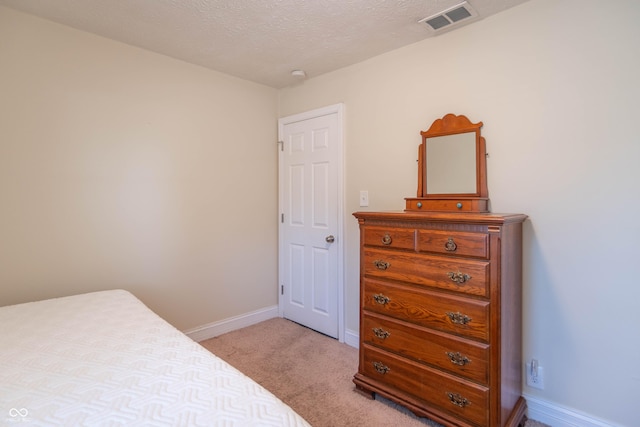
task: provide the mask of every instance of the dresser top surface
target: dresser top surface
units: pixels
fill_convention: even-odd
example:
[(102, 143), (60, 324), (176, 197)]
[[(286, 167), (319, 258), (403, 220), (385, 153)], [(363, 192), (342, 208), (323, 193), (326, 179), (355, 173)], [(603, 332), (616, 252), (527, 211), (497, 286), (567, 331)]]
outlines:
[(527, 219), (527, 215), (523, 214), (486, 213), (450, 212), (442, 212), (436, 211), (426, 212), (390, 211), (359, 211), (352, 214), (361, 221), (372, 220), (422, 222), (455, 222), (464, 223), (495, 224), (501, 224), (517, 222), (522, 222)]

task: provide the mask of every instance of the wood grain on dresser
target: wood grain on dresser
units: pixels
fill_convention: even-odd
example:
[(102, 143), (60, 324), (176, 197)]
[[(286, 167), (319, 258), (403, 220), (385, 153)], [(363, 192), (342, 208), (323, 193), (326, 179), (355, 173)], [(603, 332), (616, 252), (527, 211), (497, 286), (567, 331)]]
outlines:
[(517, 426), (523, 422), (526, 404), (522, 396), (521, 312), (522, 224), (527, 216), (518, 214), (423, 212), (406, 212), (358, 212), (354, 214), (360, 224), (360, 351), (359, 368), (353, 380), (358, 389), (373, 397), (376, 393), (405, 406), (416, 414), (430, 418), (447, 426), (486, 427)]

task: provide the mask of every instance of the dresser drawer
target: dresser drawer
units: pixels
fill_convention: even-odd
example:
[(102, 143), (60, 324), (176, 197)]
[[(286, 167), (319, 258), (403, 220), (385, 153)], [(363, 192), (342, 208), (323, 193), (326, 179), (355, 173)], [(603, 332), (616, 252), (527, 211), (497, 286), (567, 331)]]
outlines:
[(449, 257), (434, 256), (372, 248), (365, 248), (364, 252), (364, 274), (368, 276), (400, 281), (463, 293), (477, 296), (488, 297), (489, 269), (489, 261), (473, 260)]
[(377, 246), (391, 248), (415, 250), (415, 237), (416, 231), (412, 229), (389, 227), (379, 227), (371, 226), (362, 228), (364, 243), (367, 246)]
[(389, 283), (365, 278), (363, 283), (362, 302), (363, 309), (415, 324), (465, 337), (488, 341), (489, 337), (489, 302), (450, 295), (409, 286)]
[(362, 340), (366, 343), (433, 366), (486, 385), (488, 380), (489, 345), (467, 340), (450, 335), (370, 313), (364, 312), (363, 317)]
[(474, 257), (487, 259), (489, 255), (489, 243), (488, 235), (483, 233), (461, 232), (455, 232), (436, 230), (417, 230), (417, 250), (420, 252), (430, 252), (442, 254), (464, 256)]
[(426, 402), (430, 405), (479, 426), (488, 426), (488, 416), (489, 388), (460, 379), (437, 370), (369, 346), (365, 344), (362, 352), (361, 373), (374, 380), (381, 382)]

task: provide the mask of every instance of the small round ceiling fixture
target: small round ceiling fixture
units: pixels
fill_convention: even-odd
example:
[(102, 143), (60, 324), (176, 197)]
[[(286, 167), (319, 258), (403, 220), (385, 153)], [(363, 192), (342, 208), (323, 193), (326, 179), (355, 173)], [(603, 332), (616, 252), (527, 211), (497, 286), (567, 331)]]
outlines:
[(306, 72), (303, 70), (297, 69), (292, 71), (291, 70), (291, 75), (296, 78), (301, 79), (307, 78), (306, 77)]

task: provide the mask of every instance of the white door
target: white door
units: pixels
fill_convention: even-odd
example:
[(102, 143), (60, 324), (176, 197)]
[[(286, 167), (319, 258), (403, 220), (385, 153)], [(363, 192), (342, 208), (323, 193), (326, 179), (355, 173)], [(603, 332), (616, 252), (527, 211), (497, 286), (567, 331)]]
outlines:
[(279, 255), (279, 271), (280, 289), (279, 308), (282, 316), (332, 337), (342, 339), (340, 335), (342, 320), (342, 227), (341, 223), (342, 173), (342, 104), (279, 119), (279, 190), (280, 194)]

